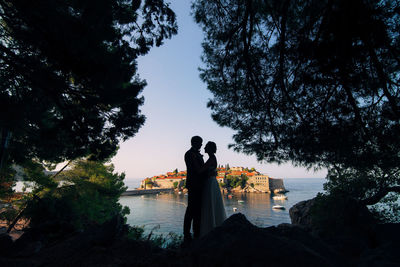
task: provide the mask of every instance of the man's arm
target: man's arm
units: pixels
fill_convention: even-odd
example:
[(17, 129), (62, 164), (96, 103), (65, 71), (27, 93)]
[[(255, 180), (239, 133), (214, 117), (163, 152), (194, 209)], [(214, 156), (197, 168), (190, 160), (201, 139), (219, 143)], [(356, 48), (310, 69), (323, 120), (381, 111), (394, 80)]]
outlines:
[(185, 154), (185, 159), (186, 165), (188, 169), (190, 168), (195, 175), (198, 175), (202, 166), (201, 166), (199, 162), (196, 158), (196, 156), (194, 153), (190, 152)]

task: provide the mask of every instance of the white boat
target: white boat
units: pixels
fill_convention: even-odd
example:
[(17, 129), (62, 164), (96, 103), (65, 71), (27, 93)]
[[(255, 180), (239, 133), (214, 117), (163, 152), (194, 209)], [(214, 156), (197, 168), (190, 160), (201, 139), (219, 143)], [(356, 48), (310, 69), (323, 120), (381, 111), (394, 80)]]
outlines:
[(237, 208), (235, 207), (233, 207), (233, 211), (236, 212), (237, 210)]
[(277, 195), (272, 197), (274, 198), (272, 199), (277, 200), (284, 200), (288, 199), (288, 197), (284, 195)]
[(271, 207), (273, 208), (272, 209), (286, 210), (285, 209), (285, 207), (280, 205), (275, 205)]
[(238, 203), (243, 203), (245, 201), (241, 200), (238, 200)]
[(181, 195), (182, 193), (183, 192), (179, 191), (178, 194)]

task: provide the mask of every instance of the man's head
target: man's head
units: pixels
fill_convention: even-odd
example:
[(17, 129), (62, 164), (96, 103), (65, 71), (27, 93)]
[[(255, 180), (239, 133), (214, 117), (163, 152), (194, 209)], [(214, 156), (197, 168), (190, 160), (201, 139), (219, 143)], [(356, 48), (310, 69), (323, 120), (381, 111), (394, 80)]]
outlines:
[(193, 136), (191, 139), (191, 145), (194, 149), (198, 150), (200, 149), (202, 145), (202, 141), (203, 141), (201, 137), (199, 136)]

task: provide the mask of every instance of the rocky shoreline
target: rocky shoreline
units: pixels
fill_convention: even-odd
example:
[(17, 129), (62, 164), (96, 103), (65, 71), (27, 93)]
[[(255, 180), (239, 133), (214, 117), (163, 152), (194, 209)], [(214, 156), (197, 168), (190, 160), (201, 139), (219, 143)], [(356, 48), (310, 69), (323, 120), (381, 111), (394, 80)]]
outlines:
[[(126, 226), (121, 218), (115, 218), (109, 222), (81, 233), (70, 233), (65, 229), (66, 235), (58, 240), (46, 240), (45, 231), (56, 226), (58, 230), (64, 226), (48, 224), (45, 229), (30, 229), (14, 242), (4, 234), (0, 236), (0, 266), (151, 266), (333, 266), (400, 266), (400, 256), (398, 252), (400, 247), (400, 224), (375, 224), (356, 228), (350, 223), (348, 228), (332, 236), (325, 236), (315, 227), (310, 219), (309, 209), (312, 204), (312, 200), (299, 203), (290, 209), (290, 213), (293, 224), (282, 224), (275, 226), (263, 228), (258, 227), (249, 222), (243, 214), (235, 214), (228, 218), (221, 226), (216, 228), (203, 238), (192, 243), (190, 247), (183, 249), (165, 249), (154, 246), (151, 242), (130, 240), (126, 236)], [(363, 212), (357, 212), (361, 216)]]

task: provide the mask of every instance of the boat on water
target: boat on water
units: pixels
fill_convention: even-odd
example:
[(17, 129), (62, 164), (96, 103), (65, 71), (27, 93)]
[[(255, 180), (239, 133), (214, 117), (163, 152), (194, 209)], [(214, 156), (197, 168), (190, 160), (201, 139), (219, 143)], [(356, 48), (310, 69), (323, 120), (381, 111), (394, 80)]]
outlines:
[(271, 207), (273, 208), (271, 209), (281, 210), (285, 210), (285, 207), (280, 205), (275, 205)]
[(243, 203), (245, 201), (241, 200), (238, 200), (238, 203)]
[(284, 195), (278, 195), (271, 197), (275, 200), (284, 200), (288, 199), (288, 197)]
[(236, 212), (238, 209), (235, 207), (233, 207), (233, 211)]

